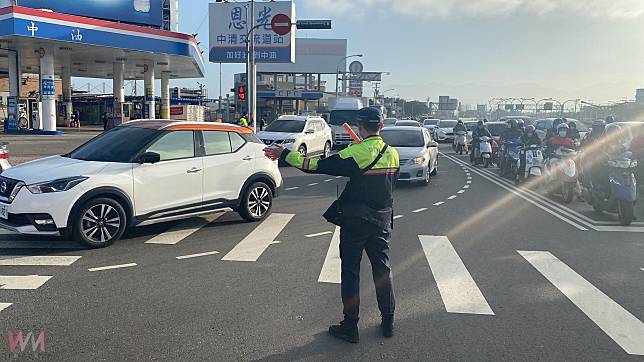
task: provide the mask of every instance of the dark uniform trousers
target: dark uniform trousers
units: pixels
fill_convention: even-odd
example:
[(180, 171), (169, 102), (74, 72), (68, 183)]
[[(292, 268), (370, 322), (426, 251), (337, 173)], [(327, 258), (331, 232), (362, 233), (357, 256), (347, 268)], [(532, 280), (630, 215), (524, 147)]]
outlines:
[(363, 221), (363, 222), (348, 223), (341, 227), (340, 240), (341, 274), (341, 294), (344, 308), (343, 312), (347, 320), (357, 323), (359, 318), (360, 292), (360, 267), (363, 251), (365, 251), (371, 263), (378, 304), (382, 317), (393, 316), (395, 307), (395, 299), (393, 287), (393, 279), (389, 256), (389, 246), (391, 238), (391, 230), (379, 228)]

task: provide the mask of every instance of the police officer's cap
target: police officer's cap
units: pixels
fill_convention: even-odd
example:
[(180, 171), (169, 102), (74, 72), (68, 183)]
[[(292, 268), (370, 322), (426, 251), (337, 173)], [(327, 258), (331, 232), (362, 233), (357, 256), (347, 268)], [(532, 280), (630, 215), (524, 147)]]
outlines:
[(357, 116), (357, 119), (359, 122), (370, 123), (374, 124), (382, 122), (384, 119), (382, 112), (377, 108), (369, 107), (360, 109)]

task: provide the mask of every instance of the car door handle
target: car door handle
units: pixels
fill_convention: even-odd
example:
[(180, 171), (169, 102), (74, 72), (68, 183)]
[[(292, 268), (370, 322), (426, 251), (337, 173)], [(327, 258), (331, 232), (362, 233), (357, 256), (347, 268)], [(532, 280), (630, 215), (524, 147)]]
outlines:
[(251, 156), (247, 156), (241, 159), (245, 161), (250, 161), (254, 159), (255, 158)]
[(187, 170), (187, 173), (191, 174), (192, 173), (197, 173), (202, 171), (202, 169), (200, 168), (194, 167), (189, 170)]

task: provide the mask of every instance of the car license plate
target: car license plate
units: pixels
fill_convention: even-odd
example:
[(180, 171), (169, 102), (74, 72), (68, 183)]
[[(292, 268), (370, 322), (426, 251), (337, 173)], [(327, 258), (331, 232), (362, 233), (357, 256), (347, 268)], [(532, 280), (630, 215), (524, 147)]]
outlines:
[(5, 219), (5, 220), (8, 219), (8, 207), (4, 205), (0, 205), (0, 218)]

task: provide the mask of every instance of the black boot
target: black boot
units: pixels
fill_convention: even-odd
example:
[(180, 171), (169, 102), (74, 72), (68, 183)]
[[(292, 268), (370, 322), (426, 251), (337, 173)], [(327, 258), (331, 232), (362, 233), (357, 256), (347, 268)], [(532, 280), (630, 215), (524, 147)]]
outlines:
[(384, 337), (389, 338), (393, 337), (394, 333), (394, 317), (392, 316), (383, 316), (382, 319), (381, 327), (382, 333)]
[(329, 327), (329, 333), (333, 336), (351, 343), (359, 343), (359, 335), (358, 331), (357, 322), (353, 322), (344, 320), (338, 325), (333, 325)]

